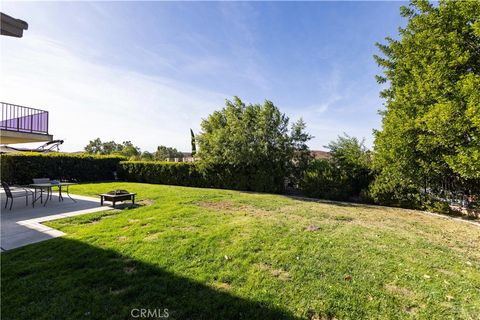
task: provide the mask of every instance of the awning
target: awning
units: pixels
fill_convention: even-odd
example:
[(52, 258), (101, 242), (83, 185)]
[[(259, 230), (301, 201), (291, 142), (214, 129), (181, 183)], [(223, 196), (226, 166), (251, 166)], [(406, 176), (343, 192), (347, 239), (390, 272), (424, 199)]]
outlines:
[(23, 30), (27, 30), (28, 26), (27, 22), (23, 21), (24, 20), (17, 19), (5, 14), (0, 12), (1, 35), (16, 37), (20, 37), (19, 38), (23, 36)]

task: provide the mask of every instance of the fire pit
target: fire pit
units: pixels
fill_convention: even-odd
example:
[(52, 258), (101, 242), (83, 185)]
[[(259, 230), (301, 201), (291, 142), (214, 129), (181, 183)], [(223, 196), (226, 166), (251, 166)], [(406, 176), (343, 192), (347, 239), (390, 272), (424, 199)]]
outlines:
[(110, 191), (107, 193), (99, 194), (100, 198), (101, 206), (103, 206), (104, 201), (109, 201), (113, 203), (113, 207), (115, 208), (115, 206), (116, 202), (130, 200), (132, 201), (132, 206), (135, 202), (135, 193), (131, 193), (125, 190), (112, 190), (114, 191)]

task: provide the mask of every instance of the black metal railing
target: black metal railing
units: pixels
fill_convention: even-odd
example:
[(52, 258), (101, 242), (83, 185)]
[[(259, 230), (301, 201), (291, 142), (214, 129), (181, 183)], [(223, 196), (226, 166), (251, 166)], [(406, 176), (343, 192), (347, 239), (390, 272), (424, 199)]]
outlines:
[(48, 117), (49, 119), (48, 111), (1, 102), (1, 112), (0, 129), (5, 130), (23, 132), (33, 133), (48, 134)]

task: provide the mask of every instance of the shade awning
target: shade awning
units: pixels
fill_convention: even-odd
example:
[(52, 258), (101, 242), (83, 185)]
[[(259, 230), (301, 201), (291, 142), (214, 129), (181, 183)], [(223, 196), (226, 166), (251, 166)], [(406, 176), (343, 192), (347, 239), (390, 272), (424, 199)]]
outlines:
[(16, 37), (20, 37), (19, 38), (23, 36), (23, 30), (27, 30), (28, 26), (27, 22), (23, 21), (24, 20), (17, 19), (5, 14), (0, 12), (1, 35)]

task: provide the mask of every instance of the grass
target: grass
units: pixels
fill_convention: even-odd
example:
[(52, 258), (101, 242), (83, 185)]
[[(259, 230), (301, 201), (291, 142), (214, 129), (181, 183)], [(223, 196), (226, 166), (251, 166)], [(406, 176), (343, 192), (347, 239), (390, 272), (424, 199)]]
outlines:
[(117, 188), (137, 192), (144, 205), (134, 209), (114, 210), (54, 221), (47, 224), (65, 232), (66, 236), (3, 253), (1, 273), (2, 297), (1, 315), (3, 319), (107, 319), (130, 319), (132, 309), (168, 309), (169, 319), (359, 319), (363, 318), (420, 319), (480, 319), (480, 227), (408, 210), (351, 204), (305, 201), (284, 196), (145, 184), (117, 183), (80, 185), (71, 188), (72, 193), (91, 195)]

